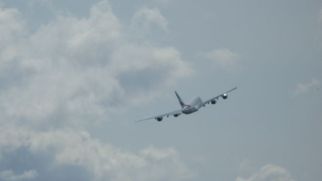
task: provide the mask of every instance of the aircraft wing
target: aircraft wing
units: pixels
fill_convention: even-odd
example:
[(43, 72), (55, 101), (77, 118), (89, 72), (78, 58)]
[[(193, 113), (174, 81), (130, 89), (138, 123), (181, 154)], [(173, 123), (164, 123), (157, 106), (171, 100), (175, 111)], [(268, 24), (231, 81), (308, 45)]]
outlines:
[(215, 104), (219, 99), (220, 97), (224, 99), (226, 99), (228, 97), (228, 93), (229, 93), (237, 89), (237, 87), (235, 87), (219, 95), (208, 100), (204, 102), (203, 103), (202, 105), (204, 106), (211, 103), (211, 104)]
[(135, 121), (137, 122), (141, 122), (142, 121), (154, 119), (158, 121), (163, 121), (161, 120), (165, 117), (173, 116), (176, 117), (182, 114), (182, 110), (177, 110), (175, 111), (171, 111), (173, 112), (166, 113), (151, 117), (140, 120)]

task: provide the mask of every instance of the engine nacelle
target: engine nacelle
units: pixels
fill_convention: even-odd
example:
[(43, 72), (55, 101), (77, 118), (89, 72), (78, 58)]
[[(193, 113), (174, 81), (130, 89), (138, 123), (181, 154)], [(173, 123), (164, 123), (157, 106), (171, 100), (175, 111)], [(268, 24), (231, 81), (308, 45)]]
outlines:
[(217, 101), (215, 100), (211, 100), (211, 104), (216, 104)]
[(162, 122), (163, 117), (156, 117), (155, 119), (160, 122), (161, 120)]
[(228, 98), (228, 94), (224, 94), (221, 96), (223, 99), (227, 99)]
[(172, 116), (177, 117), (181, 114), (175, 114)]

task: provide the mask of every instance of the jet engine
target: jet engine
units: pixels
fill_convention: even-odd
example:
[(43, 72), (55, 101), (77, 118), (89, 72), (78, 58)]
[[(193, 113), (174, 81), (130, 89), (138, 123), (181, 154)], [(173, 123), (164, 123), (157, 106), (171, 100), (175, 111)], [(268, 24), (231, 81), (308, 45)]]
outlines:
[(211, 104), (216, 104), (217, 101), (215, 100), (211, 100)]
[(224, 94), (221, 96), (223, 99), (227, 99), (228, 98), (228, 94)]
[(177, 117), (181, 114), (174, 114), (174, 117)]
[(155, 119), (160, 122), (161, 120), (162, 122), (163, 117), (156, 117)]

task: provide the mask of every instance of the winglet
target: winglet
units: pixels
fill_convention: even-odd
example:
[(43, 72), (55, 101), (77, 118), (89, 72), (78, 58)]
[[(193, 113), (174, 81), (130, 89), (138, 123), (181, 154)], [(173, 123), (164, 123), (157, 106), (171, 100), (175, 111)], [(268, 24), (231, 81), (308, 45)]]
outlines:
[(227, 93), (231, 92), (237, 89), (237, 86), (233, 88), (230, 90), (225, 92)]

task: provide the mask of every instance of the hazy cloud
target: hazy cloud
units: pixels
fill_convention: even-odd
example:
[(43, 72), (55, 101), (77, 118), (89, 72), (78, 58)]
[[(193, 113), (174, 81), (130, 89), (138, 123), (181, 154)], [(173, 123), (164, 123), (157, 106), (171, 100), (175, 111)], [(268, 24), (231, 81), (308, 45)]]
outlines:
[[(190, 178), (191, 176), (190, 172), (181, 160), (179, 155), (175, 149), (171, 148), (161, 149), (150, 147), (136, 153), (121, 150), (109, 144), (105, 144), (98, 140), (91, 137), (89, 133), (84, 131), (66, 130), (61, 130), (44, 132), (34, 131), (28, 129), (16, 127), (12, 129), (8, 128), (0, 130), (0, 155), (9, 152), (14, 152), (20, 148), (23, 147), (36, 155), (42, 154), (52, 155), (54, 159), (48, 166), (60, 167), (66, 165), (73, 165), (86, 169), (92, 176), (92, 180), (107, 180), (122, 181), (127, 180), (131, 181), (158, 180), (180, 180)], [(0, 176), (9, 180), (18, 180), (24, 178), (32, 178), (36, 176), (38, 172), (32, 171), (28, 171), (21, 175), (17, 175), (12, 171), (3, 171)]]
[(37, 177), (37, 171), (33, 170), (29, 170), (24, 172), (21, 174), (17, 174), (15, 173), (11, 170), (3, 170), (5, 171), (0, 171), (0, 180), (7, 181), (15, 181), (26, 180), (35, 179), (33, 178)]
[(247, 178), (238, 177), (237, 176), (236, 181), (294, 181), (290, 174), (285, 168), (275, 165), (268, 164), (268, 165), (263, 166), (258, 172), (254, 173), (250, 176)]
[(319, 89), (321, 85), (320, 81), (316, 79), (315, 80), (314, 78), (309, 81), (302, 83), (298, 83), (295, 88), (294, 93), (294, 95), (299, 95), (307, 93), (315, 89)]
[(24, 25), (24, 21), (22, 20), (20, 12), (18, 10), (11, 8), (5, 8), (0, 5), (0, 35), (1, 33), (0, 42), (0, 71), (4, 70), (6, 64), (10, 64), (9, 60), (10, 61), (15, 58), (15, 57), (17, 53), (17, 48), (15, 47), (19, 46), (20, 39), (22, 38), (25, 33)]
[(160, 28), (165, 31), (168, 31), (168, 22), (166, 19), (157, 8), (151, 8), (143, 7), (135, 13), (132, 19), (132, 26), (136, 27), (134, 28), (139, 28), (145, 30), (149, 30), (154, 26), (156, 26)]
[[(42, 26), (32, 33), (27, 31), (28, 27), (16, 17), (20, 14), (16, 9), (1, 9), (2, 20), (0, 26), (0, 30), (9, 36), (11, 45), (3, 44), (4, 48), (0, 50), (0, 56), (5, 58), (0, 61), (0, 81), (4, 83), (0, 88), (0, 112), (4, 120), (15, 120), (27, 125), (26, 121), (31, 121), (37, 125), (43, 126), (43, 122), (55, 122), (49, 126), (58, 125), (62, 122), (80, 125), (85, 122), (93, 122), (105, 119), (109, 112), (116, 111), (122, 105), (124, 110), (125, 103), (130, 106), (139, 102), (146, 101), (157, 95), (159, 91), (169, 86), (177, 80), (190, 74), (191, 69), (187, 63), (183, 61), (179, 52), (174, 47), (158, 47), (137, 42), (130, 42), (131, 36), (124, 28), (121, 21), (116, 17), (107, 1), (102, 1), (92, 7), (88, 17), (81, 18), (70, 16), (61, 16)], [(150, 23), (154, 22), (164, 27), (166, 21), (157, 10), (144, 9), (137, 16), (146, 20)], [(147, 78), (151, 77), (153, 81), (141, 81), (143, 77)], [(16, 76), (12, 79), (12, 72)], [(16, 43), (13, 39), (19, 39)]]
[[(154, 2), (159, 4), (166, 4), (169, 3), (170, 1), (173, 1), (173, 0), (152, 0)], [(149, 1), (149, 0), (148, 0)], [(151, 0), (150, 1), (151, 1)]]
[(22, 21), (20, 16), (21, 16), (18, 10), (11, 8), (3, 8), (1, 5), (0, 8), (0, 32), (2, 36), (0, 37), (1, 43), (0, 41), (2, 47), (6, 46), (7, 44), (12, 42), (15, 37), (22, 31), (23, 31), (23, 21)]
[[(63, 168), (85, 169), (89, 174), (85, 177), (90, 177), (94, 180), (134, 181), (155, 180), (182, 180), (190, 177), (190, 172), (180, 158), (179, 153), (173, 148), (160, 149), (153, 147), (143, 148), (142, 151), (134, 152), (125, 151), (91, 137), (90, 133), (84, 130), (86, 124), (92, 125), (102, 120), (108, 120), (109, 113), (152, 99), (161, 91), (175, 83), (178, 79), (189, 75), (193, 69), (182, 59), (180, 52), (173, 47), (157, 47), (143, 42), (131, 42), (131, 34), (113, 12), (108, 1), (101, 1), (93, 6), (87, 17), (77, 17), (70, 15), (60, 16), (37, 28), (33, 31), (29, 31), (29, 25), (23, 20), (23, 16), (17, 9), (9, 8), (0, 8), (0, 31), (1, 35), (0, 40), (0, 124), (0, 167), (6, 154), (22, 154), (18, 151), (23, 148), (34, 155), (50, 155), (53, 159), (43, 160), (45, 167)], [(21, 166), (24, 172), (7, 164), (4, 170), (0, 171), (0, 180), (16, 180), (44, 178), (49, 172), (44, 169), (40, 170)], [(167, 29), (167, 22), (157, 9), (142, 9), (134, 19), (143, 23), (158, 25), (163, 29)]]
[(228, 49), (215, 49), (205, 54), (205, 57), (210, 60), (212, 61), (217, 65), (226, 70), (233, 70), (239, 67), (238, 61), (239, 59), (239, 55), (236, 53), (235, 53)]

